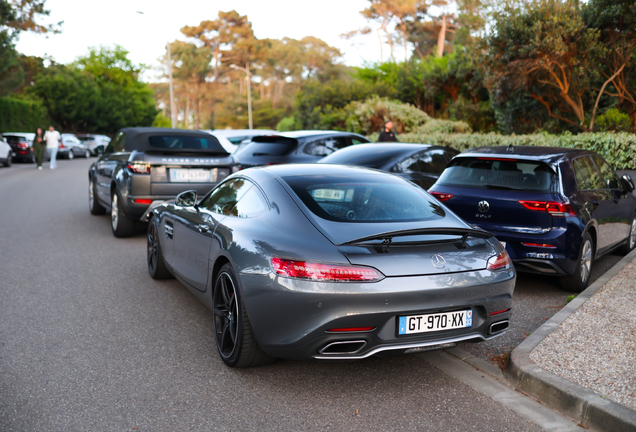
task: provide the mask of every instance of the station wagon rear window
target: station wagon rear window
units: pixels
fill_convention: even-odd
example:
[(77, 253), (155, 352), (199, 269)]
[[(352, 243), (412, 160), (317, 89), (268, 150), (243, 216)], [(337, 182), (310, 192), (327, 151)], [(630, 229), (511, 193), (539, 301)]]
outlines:
[(324, 219), (339, 222), (359, 223), (370, 222), (403, 222), (437, 220), (445, 217), (445, 210), (421, 189), (398, 178), (358, 175), (354, 177), (342, 176), (330, 176), (326, 179), (323, 175), (309, 176), (288, 176), (283, 179), (307, 207), (316, 215)]
[(157, 149), (166, 150), (182, 151), (183, 150), (200, 150), (213, 152), (226, 153), (222, 146), (215, 140), (207, 137), (191, 136), (179, 136), (162, 135), (158, 136), (152, 136), (148, 137), (150, 146)]
[(447, 186), (454, 186), (484, 189), (516, 190), (529, 192), (548, 193), (558, 191), (558, 177), (551, 167), (541, 161), (513, 159), (484, 158), (478, 157), (472, 158), (462, 157), (453, 160), (439, 178), (436, 184)]

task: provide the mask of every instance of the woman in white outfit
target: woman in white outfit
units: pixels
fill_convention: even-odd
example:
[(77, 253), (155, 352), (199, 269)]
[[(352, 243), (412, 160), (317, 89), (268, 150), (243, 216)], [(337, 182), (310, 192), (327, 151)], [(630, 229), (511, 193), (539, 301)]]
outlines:
[(53, 126), (49, 126), (49, 130), (45, 133), (44, 138), (47, 144), (47, 149), (50, 155), (50, 169), (54, 169), (57, 167), (56, 160), (57, 153), (59, 148), (59, 144), (61, 139), (59, 132), (55, 131)]

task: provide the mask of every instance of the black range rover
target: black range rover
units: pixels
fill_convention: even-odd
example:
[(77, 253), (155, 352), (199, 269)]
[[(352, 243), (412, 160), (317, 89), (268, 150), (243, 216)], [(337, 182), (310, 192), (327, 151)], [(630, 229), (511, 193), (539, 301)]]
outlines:
[(153, 207), (174, 197), (185, 190), (195, 190), (202, 196), (236, 169), (234, 159), (222, 146), (214, 136), (204, 132), (176, 129), (137, 127), (121, 129), (109, 144), (104, 152), (89, 169), (89, 209), (93, 215), (104, 214), (109, 207), (111, 213), (111, 226), (113, 234), (117, 237), (125, 237), (134, 234), (135, 220), (145, 220)]

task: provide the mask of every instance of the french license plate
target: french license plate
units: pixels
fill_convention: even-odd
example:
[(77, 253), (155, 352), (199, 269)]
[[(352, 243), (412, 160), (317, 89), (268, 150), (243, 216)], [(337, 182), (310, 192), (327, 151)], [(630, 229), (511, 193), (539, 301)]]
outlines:
[(403, 335), (454, 329), (468, 327), (472, 327), (473, 310), (470, 310), (452, 312), (398, 317), (398, 334)]
[(210, 182), (210, 170), (200, 169), (170, 169), (170, 182)]

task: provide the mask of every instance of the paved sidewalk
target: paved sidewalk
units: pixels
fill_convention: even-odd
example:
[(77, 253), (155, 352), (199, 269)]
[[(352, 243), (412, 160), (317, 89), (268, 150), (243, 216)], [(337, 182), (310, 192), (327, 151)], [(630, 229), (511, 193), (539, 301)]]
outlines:
[(592, 430), (613, 431), (636, 431), (636, 251), (633, 251), (538, 329), (513, 351), (506, 372), (508, 380), (519, 390), (534, 397)]

